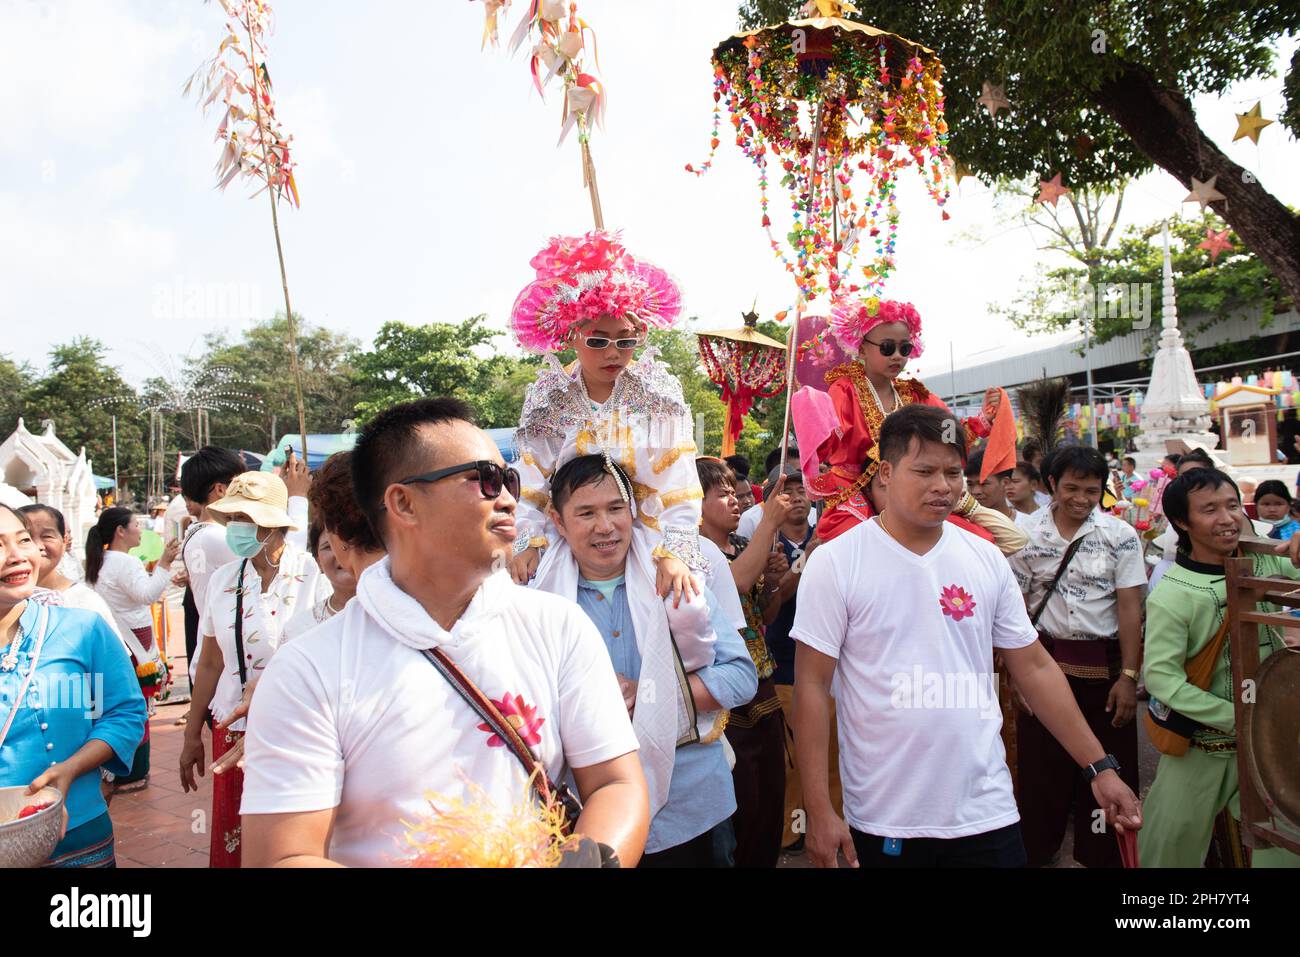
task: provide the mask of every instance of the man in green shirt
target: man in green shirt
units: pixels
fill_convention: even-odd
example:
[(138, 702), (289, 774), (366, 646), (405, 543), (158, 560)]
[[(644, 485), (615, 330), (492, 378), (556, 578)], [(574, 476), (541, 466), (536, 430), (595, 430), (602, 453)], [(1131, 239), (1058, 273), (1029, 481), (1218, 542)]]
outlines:
[[(1139, 834), (1139, 856), (1143, 867), (1201, 867), (1215, 835), (1215, 820), (1226, 809), (1234, 822), (1240, 819), (1232, 670), (1229, 644), (1225, 641), (1207, 690), (1202, 690), (1187, 679), (1186, 665), (1217, 633), (1227, 612), (1224, 562), (1236, 553), (1241, 532), (1239, 491), (1230, 477), (1214, 468), (1197, 468), (1178, 477), (1164, 490), (1163, 509), (1178, 537), (1177, 559), (1148, 598), (1144, 674), (1153, 714), (1168, 708), (1199, 724), (1184, 756), (1161, 755), (1154, 783), (1144, 803), (1146, 824)], [(1300, 548), (1293, 542), (1280, 544), (1277, 555), (1253, 555), (1255, 575), (1300, 578)], [(1255, 851), (1250, 864), (1257, 867), (1300, 867), (1300, 858), (1280, 848)], [(1276, 629), (1259, 625), (1260, 660), (1285, 646)], [(1241, 855), (1230, 854), (1225, 865)]]

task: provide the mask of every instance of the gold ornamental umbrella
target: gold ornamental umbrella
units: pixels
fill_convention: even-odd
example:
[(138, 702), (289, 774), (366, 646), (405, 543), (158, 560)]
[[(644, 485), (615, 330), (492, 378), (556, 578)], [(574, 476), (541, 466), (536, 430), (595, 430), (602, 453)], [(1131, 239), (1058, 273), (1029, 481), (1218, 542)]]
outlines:
[(752, 309), (742, 314), (744, 325), (740, 328), (697, 333), (700, 356), (711, 381), (720, 386), (723, 400), (727, 407), (727, 423), (723, 434), (722, 457), (734, 455), (736, 441), (743, 429), (743, 420), (756, 399), (776, 395), (785, 388), (784, 355), (786, 345), (763, 334), (756, 329), (758, 314)]

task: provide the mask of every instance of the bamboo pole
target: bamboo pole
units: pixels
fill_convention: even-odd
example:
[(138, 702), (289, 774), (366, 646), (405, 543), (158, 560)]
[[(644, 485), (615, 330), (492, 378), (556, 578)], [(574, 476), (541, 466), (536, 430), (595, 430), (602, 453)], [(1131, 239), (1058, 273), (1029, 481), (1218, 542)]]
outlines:
[(262, 135), (262, 156), (273, 223), (273, 229), (281, 277), (291, 354), (291, 365), (294, 381), (296, 402), (304, 465), (307, 460), (307, 433), (294, 316), (291, 306), (277, 210), (276, 192), (271, 183), (270, 150), (262, 124), (259, 88), (260, 83), (255, 44), (251, 23), (251, 13), (245, 12), (245, 25), (248, 34), (250, 47), (250, 65), (253, 75), (253, 96), (258, 128)]
[[(802, 287), (797, 300), (794, 320), (787, 346), (787, 365), (786, 402), (782, 438), (779, 474), (783, 475), (786, 467), (791, 416), (791, 405), (796, 383), (796, 361), (800, 321), (806, 307), (806, 297)], [(814, 123), (811, 155), (808, 211), (806, 222), (811, 225), (815, 207), (818, 157), (821, 145), (824, 101), (818, 103)]]

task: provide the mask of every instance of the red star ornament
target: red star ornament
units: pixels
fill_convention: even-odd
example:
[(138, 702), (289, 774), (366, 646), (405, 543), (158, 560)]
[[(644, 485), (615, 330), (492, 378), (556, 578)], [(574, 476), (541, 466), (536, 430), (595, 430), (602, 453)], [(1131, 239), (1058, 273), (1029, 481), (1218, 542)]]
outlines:
[(1222, 253), (1234, 249), (1233, 245), (1228, 239), (1230, 230), (1226, 229), (1218, 233), (1210, 227), (1206, 229), (1206, 238), (1196, 248), (1206, 250), (1211, 255), (1212, 261), (1217, 261), (1217, 256)]
[(1039, 182), (1039, 193), (1035, 202), (1055, 206), (1059, 197), (1071, 195), (1072, 190), (1062, 185), (1062, 174), (1058, 172), (1049, 180)]

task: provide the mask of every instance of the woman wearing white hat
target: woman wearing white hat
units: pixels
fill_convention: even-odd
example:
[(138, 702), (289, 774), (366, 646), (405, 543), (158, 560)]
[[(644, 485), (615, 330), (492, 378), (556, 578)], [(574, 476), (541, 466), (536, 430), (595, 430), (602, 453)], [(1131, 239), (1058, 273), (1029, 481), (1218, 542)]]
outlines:
[[(248, 472), (233, 479), (222, 500), (207, 506), (212, 517), (226, 528), (227, 543), (237, 558), (212, 574), (200, 614), (201, 647), (193, 681), (192, 699), (180, 761), (180, 776), (184, 790), (198, 789), (194, 773), (205, 774), (202, 728), (209, 707), (214, 718), (212, 756), (214, 763), (242, 740), (244, 719), (231, 720), (247, 689), (257, 681), (280, 644), (316, 626), (313, 608), (332, 589), (310, 554), (286, 540), (286, 534), (298, 526), (288, 512), (288, 494), (284, 482), (272, 473)], [(211, 830), (210, 867), (240, 866), (240, 805), (243, 771), (233, 768), (214, 776)]]

